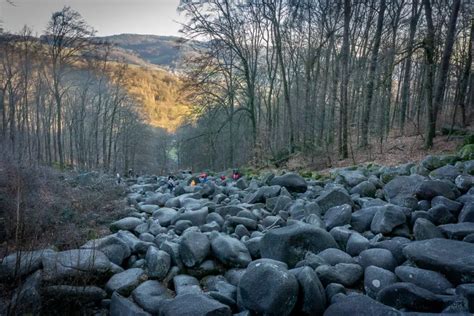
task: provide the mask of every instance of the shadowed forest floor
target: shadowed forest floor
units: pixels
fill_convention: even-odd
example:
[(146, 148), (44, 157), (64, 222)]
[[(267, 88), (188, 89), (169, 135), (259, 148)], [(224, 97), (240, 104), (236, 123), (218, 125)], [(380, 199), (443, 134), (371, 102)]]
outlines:
[(369, 149), (352, 148), (347, 159), (338, 159), (323, 157), (311, 161), (311, 159), (298, 154), (288, 160), (287, 164), (282, 168), (290, 170), (304, 170), (317, 171), (322, 174), (327, 174), (331, 168), (345, 167), (358, 164), (370, 163), (388, 166), (393, 166), (410, 162), (418, 162), (428, 155), (433, 154), (448, 154), (456, 152), (463, 143), (464, 136), (451, 136), (448, 140), (448, 136), (439, 136), (435, 138), (433, 147), (429, 149), (424, 148), (424, 139), (419, 135), (413, 136), (390, 136), (380, 147), (380, 144), (372, 144)]

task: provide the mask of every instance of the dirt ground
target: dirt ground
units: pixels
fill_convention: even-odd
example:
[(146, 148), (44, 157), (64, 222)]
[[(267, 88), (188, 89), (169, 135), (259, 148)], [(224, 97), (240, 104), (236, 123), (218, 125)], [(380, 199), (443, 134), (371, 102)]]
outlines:
[(434, 140), (433, 148), (425, 149), (423, 136), (417, 135), (412, 136), (389, 136), (382, 144), (378, 143), (371, 143), (367, 149), (363, 149), (352, 146), (349, 147), (349, 158), (345, 159), (338, 159), (336, 154), (328, 154), (312, 159), (299, 154), (291, 158), (287, 163), (285, 169), (297, 171), (306, 170), (313, 171), (317, 171), (322, 174), (328, 174), (330, 169), (335, 168), (367, 163), (372, 163), (387, 166), (393, 166), (411, 162), (418, 162), (428, 155), (433, 154), (448, 154), (455, 153), (462, 144), (464, 139), (464, 136), (437, 136)]

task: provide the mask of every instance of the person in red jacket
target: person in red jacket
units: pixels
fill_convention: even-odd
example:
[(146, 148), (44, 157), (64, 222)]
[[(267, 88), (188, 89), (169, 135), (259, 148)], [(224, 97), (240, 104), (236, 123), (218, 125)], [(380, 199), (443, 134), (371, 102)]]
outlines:
[(234, 169), (233, 171), (232, 178), (235, 182), (236, 181), (241, 178), (241, 175), (237, 169)]
[(200, 174), (199, 179), (200, 183), (206, 183), (208, 180), (208, 176), (206, 172), (204, 172)]

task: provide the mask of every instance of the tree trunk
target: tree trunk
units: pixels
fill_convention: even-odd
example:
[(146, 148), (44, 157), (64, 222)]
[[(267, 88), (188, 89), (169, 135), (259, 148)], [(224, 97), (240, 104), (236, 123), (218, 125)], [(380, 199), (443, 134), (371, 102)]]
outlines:
[(427, 128), (427, 135), (425, 141), (425, 145), (427, 148), (431, 148), (433, 144), (433, 139), (435, 135), (436, 119), (433, 101), (434, 79), (435, 70), (434, 51), (434, 27), (432, 19), (432, 10), (430, 0), (423, 0), (423, 4), (425, 9), (425, 14), (427, 25), (427, 34), (425, 40), (425, 44), (426, 74), (426, 80), (425, 84), (426, 96), (425, 94), (426, 102), (426, 106), (428, 115)]
[(362, 122), (362, 126), (361, 145), (365, 149), (368, 145), (368, 135), (370, 119), (370, 115), (372, 102), (374, 91), (374, 84), (378, 60), (378, 57), (380, 45), (383, 26), (383, 22), (386, 5), (386, 0), (380, 0), (380, 11), (378, 16), (377, 23), (376, 31), (374, 39), (374, 44), (371, 57), (371, 61), (369, 67), (368, 79), (367, 88), (367, 94)]
[(404, 135), (404, 131), (407, 112), (409, 105), (410, 95), (409, 95), (412, 70), (412, 60), (414, 41), (418, 20), (420, 15), (418, 9), (418, 0), (413, 0), (411, 14), (409, 35), (407, 47), (407, 55), (404, 67), (403, 83), (402, 90), (400, 113), (400, 131), (402, 135)]
[[(426, 147), (431, 148), (433, 144), (433, 140), (435, 136), (438, 113), (443, 101), (447, 77), (450, 63), (450, 59), (455, 38), (456, 24), (461, 0), (454, 0), (453, 7), (448, 26), (446, 41), (441, 60), (441, 63), (436, 84), (434, 100), (428, 102), (429, 117), (428, 128), (426, 140)], [(428, 48), (425, 50), (431, 50), (434, 54), (434, 32), (431, 27), (433, 26), (432, 19), (431, 5), (429, 4), (429, 0), (424, 0), (426, 17), (427, 17), (428, 35), (431, 39), (427, 39), (427, 44)], [(430, 61), (429, 59), (427, 64), (434, 68), (434, 60), (432, 56)], [(434, 69), (431, 69), (431, 74), (429, 75), (434, 77)], [(432, 87), (434, 83), (428, 83)], [(431, 88), (432, 94), (433, 92), (433, 88)]]
[(343, 42), (341, 50), (341, 95), (340, 118), (340, 137), (339, 152), (342, 159), (348, 158), (348, 120), (347, 118), (348, 102), (349, 66), (349, 32), (351, 12), (351, 0), (344, 0), (344, 21)]

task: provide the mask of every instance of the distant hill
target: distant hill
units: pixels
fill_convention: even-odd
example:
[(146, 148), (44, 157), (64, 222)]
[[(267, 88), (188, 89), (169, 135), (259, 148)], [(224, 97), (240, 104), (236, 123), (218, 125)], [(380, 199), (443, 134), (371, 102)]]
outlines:
[[(179, 60), (189, 48), (185, 43), (180, 43), (180, 39), (176, 37), (168, 37), (162, 36), (125, 34), (93, 39), (98, 40), (106, 40), (117, 45), (110, 52), (110, 59), (118, 63), (109, 63), (112, 67), (124, 63), (129, 65), (126, 69), (124, 87), (138, 102), (141, 114), (147, 123), (153, 126), (165, 129), (169, 132), (174, 132), (183, 122), (189, 112), (190, 108), (186, 101), (186, 97), (181, 90), (182, 83), (175, 71), (179, 69)], [(0, 42), (19, 39), (18, 35), (10, 34), (0, 34)], [(81, 53), (84, 60), (96, 56), (85, 51)], [(31, 41), (37, 41), (46, 46), (44, 38), (31, 37)], [(76, 67), (84, 67), (85, 63), (78, 61)]]
[(125, 84), (128, 91), (139, 101), (143, 108), (143, 114), (145, 118), (151, 125), (165, 129), (169, 132), (173, 132), (182, 124), (190, 109), (181, 90), (181, 82), (174, 72), (182, 69), (183, 58), (192, 54), (191, 45), (199, 44), (195, 42), (190, 43), (179, 37), (150, 35), (128, 34), (120, 34), (103, 37), (96, 37), (95, 40), (106, 41), (116, 46), (111, 53), (111, 59), (131, 65), (127, 70)]
[(125, 82), (126, 88), (130, 94), (138, 100), (143, 109), (142, 113), (147, 122), (153, 126), (165, 129), (169, 132), (173, 132), (181, 125), (188, 114), (190, 109), (189, 105), (186, 104), (185, 97), (180, 89), (182, 84), (177, 76), (167, 71), (155, 68), (130, 65), (125, 74)]
[[(113, 44), (121, 50), (123, 55), (128, 62), (144, 66), (138, 59), (142, 59), (147, 62), (161, 67), (171, 69), (173, 70), (181, 68), (181, 62), (183, 58), (192, 52), (191, 44), (181, 37), (168, 36), (131, 34), (121, 34), (102, 37), (97, 37), (95, 39), (107, 41)], [(135, 61), (131, 56), (136, 55)]]

